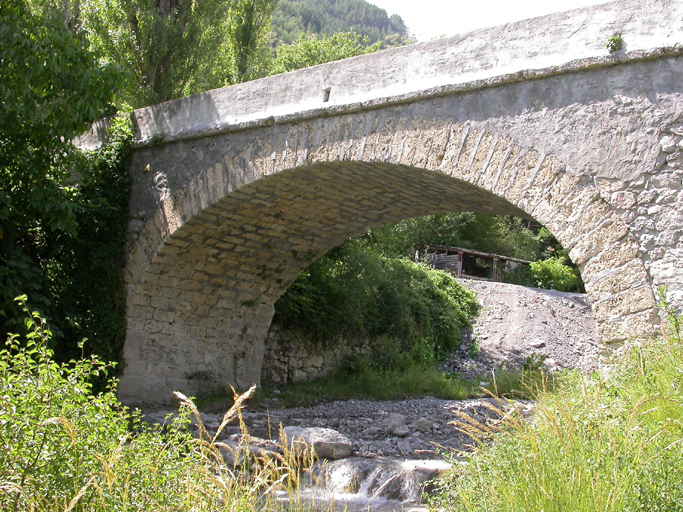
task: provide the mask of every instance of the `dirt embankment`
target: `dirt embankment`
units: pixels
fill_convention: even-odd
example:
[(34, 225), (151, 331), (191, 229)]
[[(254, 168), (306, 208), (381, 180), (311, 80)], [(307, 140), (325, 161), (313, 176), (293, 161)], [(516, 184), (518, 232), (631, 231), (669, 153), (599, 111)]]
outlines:
[[(467, 280), (461, 282), (475, 292), (482, 308), (473, 327), (472, 342), (479, 348), (476, 358), (468, 359), (455, 354), (442, 368), (461, 372), (468, 376), (489, 372), (502, 365), (518, 367), (530, 358), (541, 356), (545, 358), (545, 365), (550, 369), (569, 368), (589, 372), (597, 369), (599, 351), (594, 318), (586, 295), (531, 288), (503, 283)], [(464, 351), (468, 349), (465, 342)]]

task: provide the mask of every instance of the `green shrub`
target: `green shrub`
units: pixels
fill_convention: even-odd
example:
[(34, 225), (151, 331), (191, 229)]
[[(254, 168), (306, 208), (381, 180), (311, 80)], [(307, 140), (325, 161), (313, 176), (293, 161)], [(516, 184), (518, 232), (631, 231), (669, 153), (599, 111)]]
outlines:
[[(105, 360), (117, 362), (114, 374), (120, 368), (126, 331), (124, 282), (121, 274), (126, 261), (124, 252), (129, 213), (130, 182), (128, 172), (131, 150), (132, 128), (127, 116), (112, 119), (109, 143), (97, 151), (80, 153), (76, 169), (80, 178), (75, 197), (79, 207), (76, 213), (77, 230), (73, 236), (46, 237), (42, 259), (44, 268), (48, 268), (49, 291), (52, 303), (48, 318), (53, 329), (58, 331), (56, 353), (58, 360), (67, 361), (80, 355), (79, 340), (88, 339), (83, 351), (87, 354), (96, 354)], [(104, 380), (100, 380), (99, 385), (104, 385)]]
[[(169, 419), (165, 427), (147, 425), (117, 401), (113, 381), (103, 393), (93, 394), (90, 379), (112, 369), (96, 357), (75, 360), (67, 364), (57, 364), (48, 345), (52, 335), (36, 312), (27, 318), (24, 340), (12, 334), (0, 354), (0, 500), (2, 511), (169, 511), (251, 511), (260, 499), (264, 510), (273, 510), (269, 491), (279, 487), (296, 494), (300, 466), (286, 451), (280, 459), (258, 458), (250, 459), (251, 471), (238, 471), (226, 465), (219, 451), (220, 444), (203, 429), (198, 412), (190, 400), (177, 393), (182, 406), (177, 416)], [(249, 394), (236, 397), (236, 403), (225, 416), (224, 424), (235, 418)], [(188, 428), (190, 412), (200, 427), (196, 438)]]
[(623, 48), (624, 42), (621, 34), (614, 34), (608, 38), (608, 40), (605, 46), (608, 50), (611, 55)]
[[(78, 177), (76, 186), (70, 187), (73, 229), (68, 231), (32, 229), (31, 257), (23, 258), (21, 251), (14, 251), (5, 261), (0, 254), (0, 277), (6, 277), (11, 286), (4, 288), (1, 300), (6, 300), (12, 291), (27, 294), (33, 307), (49, 320), (53, 333), (52, 342), (57, 361), (68, 361), (80, 355), (83, 350), (88, 354), (96, 353), (108, 361), (121, 362), (126, 329), (125, 308), (125, 290), (121, 273), (125, 263), (124, 247), (129, 215), (129, 180), (128, 171), (132, 130), (128, 116), (112, 119), (109, 143), (97, 151), (87, 152), (72, 151), (71, 171)], [(0, 324), (3, 333), (22, 332), (22, 312), (14, 306), (0, 309)], [(22, 268), (24, 284), (14, 281), (11, 268)], [(85, 337), (88, 341), (84, 348), (78, 344)], [(24, 279), (31, 274), (31, 281)], [(103, 386), (105, 382), (101, 380), (98, 385)]]
[(360, 247), (351, 240), (309, 266), (290, 287), (276, 304), (274, 322), (285, 327), (294, 326), (307, 330), (316, 341), (331, 343), (343, 336), (365, 337), (375, 341), (387, 336), (401, 353), (410, 354), (420, 362), (429, 362), (448, 355), (461, 344), (461, 329), (468, 327), (478, 307), (474, 295), (444, 273), (405, 259), (385, 258), (370, 250)]
[(566, 265), (564, 257), (552, 257), (552, 258), (530, 263), (532, 285), (540, 288), (553, 289), (560, 291), (579, 291), (579, 286), (581, 282), (580, 277), (577, 275), (576, 270)]

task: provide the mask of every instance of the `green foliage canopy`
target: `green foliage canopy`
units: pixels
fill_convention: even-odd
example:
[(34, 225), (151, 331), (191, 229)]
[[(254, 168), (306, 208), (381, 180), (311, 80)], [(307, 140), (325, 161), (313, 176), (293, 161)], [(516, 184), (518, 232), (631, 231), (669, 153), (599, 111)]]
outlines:
[(457, 213), (438, 214), (408, 219), (392, 224), (372, 229), (360, 237), (364, 244), (375, 247), (385, 255), (393, 257), (412, 257), (416, 248), (420, 250), (430, 244), (445, 245), (466, 248), (528, 260), (539, 259), (539, 241), (526, 221), (518, 218), (506, 216), (463, 212)]
[(0, 95), (3, 99), (0, 118), (0, 315), (10, 316), (13, 296), (31, 291), (35, 302), (41, 302), (45, 307), (49, 302), (42, 289), (41, 251), (45, 248), (45, 237), (75, 233), (77, 204), (74, 200), (75, 189), (70, 180), (70, 169), (75, 152), (70, 141), (89, 127), (109, 106), (113, 94), (122, 83), (122, 74), (116, 67), (100, 64), (96, 56), (90, 52), (83, 34), (70, 31), (62, 21), (32, 14), (23, 0), (7, 0), (0, 5)]
[[(109, 361), (121, 361), (126, 332), (125, 295), (121, 271), (125, 264), (124, 250), (129, 217), (130, 182), (129, 178), (131, 127), (127, 117), (112, 118), (109, 143), (98, 150), (80, 155), (74, 167), (80, 178), (75, 198), (79, 207), (76, 213), (77, 229), (75, 234), (47, 238), (41, 264), (47, 269), (48, 290), (53, 304), (49, 310), (52, 325), (59, 334), (55, 339), (57, 355), (61, 360), (73, 359), (82, 353), (99, 355)], [(87, 339), (84, 349), (78, 348), (78, 341)]]
[(271, 15), (280, 0), (233, 0), (233, 5), (229, 11), (228, 26), (228, 42), (230, 46), (232, 59), (229, 73), (230, 83), (239, 83), (266, 75), (270, 63), (264, 48), (271, 28)]
[(277, 48), (277, 56), (272, 71), (274, 73), (282, 73), (333, 61), (352, 57), (381, 50), (381, 43), (369, 44), (369, 39), (353, 32), (341, 32), (326, 36), (320, 36), (301, 34), (295, 42), (289, 45), (283, 45)]
[(265, 37), (270, 29), (270, 16), (278, 0), (170, 0), (159, 2), (148, 0), (84, 0), (81, 6), (82, 21), (93, 45), (107, 62), (116, 63), (129, 72), (132, 78), (122, 93), (122, 101), (125, 106), (136, 108), (243, 81), (258, 76), (258, 49), (265, 44)]

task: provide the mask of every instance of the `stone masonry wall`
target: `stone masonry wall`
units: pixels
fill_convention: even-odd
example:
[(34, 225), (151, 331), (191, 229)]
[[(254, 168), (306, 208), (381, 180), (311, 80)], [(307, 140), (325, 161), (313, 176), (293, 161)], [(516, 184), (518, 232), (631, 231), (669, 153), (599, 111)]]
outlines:
[(346, 358), (350, 356), (367, 355), (371, 353), (371, 347), (367, 340), (337, 340), (333, 342), (319, 343), (312, 342), (306, 333), (294, 330), (281, 328), (274, 323), (269, 330), (265, 342), (265, 350), (261, 377), (262, 383), (271, 383), (277, 385), (304, 381), (327, 375), (341, 366)]
[(646, 267), (652, 276), (654, 283), (668, 286), (666, 299), (680, 311), (683, 309), (683, 261), (683, 248), (680, 243), (683, 238), (683, 191), (681, 187), (683, 180), (683, 114), (661, 131), (655, 166), (631, 182), (613, 182), (601, 188), (599, 193), (622, 211), (631, 231), (640, 243), (640, 250)]

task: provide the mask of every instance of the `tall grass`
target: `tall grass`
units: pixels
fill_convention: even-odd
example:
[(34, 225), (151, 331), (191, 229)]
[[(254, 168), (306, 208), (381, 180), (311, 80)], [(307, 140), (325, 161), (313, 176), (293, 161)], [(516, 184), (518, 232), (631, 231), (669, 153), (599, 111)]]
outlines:
[[(284, 407), (310, 406), (329, 401), (355, 399), (374, 400), (398, 400), (410, 397), (427, 396), (444, 399), (459, 400), (482, 394), (476, 384), (468, 382), (457, 375), (451, 375), (437, 370), (432, 366), (414, 364), (399, 368), (378, 369), (366, 368), (356, 369), (352, 372), (341, 370), (331, 375), (303, 382), (292, 383), (279, 387), (277, 396), (279, 405)], [(270, 388), (258, 393), (258, 399), (275, 396)]]
[(659, 339), (633, 344), (619, 360), (615, 361), (612, 373), (607, 377), (567, 374), (557, 382), (555, 391), (540, 391), (533, 418), (529, 421), (513, 414), (496, 426), (481, 425), (462, 419), (456, 421), (457, 427), (477, 434), (481, 442), (476, 452), (467, 456), (467, 462), (451, 473), (433, 504), (454, 511), (542, 511), (546, 512), (587, 511), (656, 511), (683, 510), (683, 346), (679, 329), (667, 329)]
[[(52, 335), (38, 315), (33, 313), (26, 319), (27, 335), (23, 340), (12, 334), (0, 354), (0, 505), (1, 511), (186, 511), (225, 511), (278, 510), (282, 508), (274, 498), (276, 490), (291, 495), (289, 510), (298, 510), (297, 497), (313, 458), (310, 453), (294, 454), (283, 442), (280, 453), (255, 455), (248, 450), (248, 433), (243, 429), (243, 441), (230, 458), (241, 463), (228, 465), (220, 451), (232, 449), (218, 440), (220, 432), (229, 422), (241, 421), (241, 408), (254, 390), (235, 398), (235, 404), (226, 414), (218, 432), (210, 434), (203, 426), (193, 401), (178, 393), (180, 412), (163, 427), (146, 425), (139, 415), (122, 406), (116, 399), (114, 381), (104, 393), (92, 394), (91, 378), (108, 371), (111, 367), (95, 357), (64, 364), (55, 363), (48, 345)], [(199, 429), (196, 435), (188, 428), (192, 417)]]
[[(275, 394), (271, 385), (257, 392), (256, 403), (266, 398), (274, 398), (277, 392), (278, 405), (282, 407), (309, 406), (326, 401), (355, 399), (376, 400), (394, 400), (425, 396), (449, 400), (460, 400), (487, 396), (502, 397), (509, 399), (533, 399), (540, 389), (551, 389), (554, 385), (554, 376), (543, 373), (543, 357), (532, 356), (519, 368), (502, 367), (469, 381), (457, 373), (438, 370), (435, 366), (415, 361), (410, 353), (402, 353), (395, 345), (385, 344), (381, 350), (369, 356), (362, 355), (348, 358), (337, 370), (329, 375), (310, 380), (279, 386)], [(226, 396), (206, 397), (205, 404), (215, 401), (224, 401)]]

